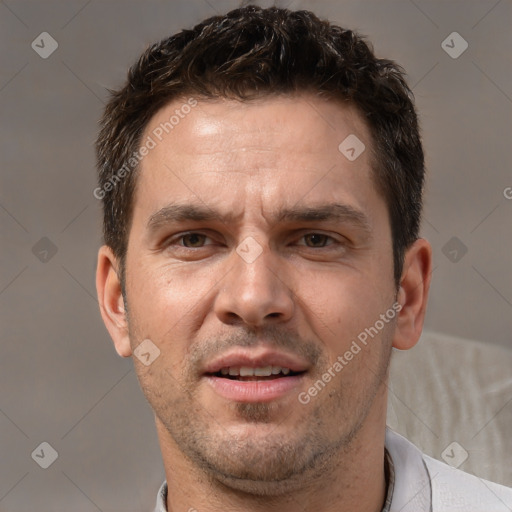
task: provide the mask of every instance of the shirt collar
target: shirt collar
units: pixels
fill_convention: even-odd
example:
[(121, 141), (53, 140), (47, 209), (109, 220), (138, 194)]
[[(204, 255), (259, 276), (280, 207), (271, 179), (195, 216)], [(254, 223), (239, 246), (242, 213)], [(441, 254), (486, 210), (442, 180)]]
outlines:
[(385, 502), (383, 507), (382, 512), (390, 512), (394, 490), (395, 480), (395, 473), (393, 461), (387, 449), (385, 447), (385, 473), (387, 486), (387, 490)]
[(393, 464), (395, 474), (393, 494), (389, 512), (432, 512), (432, 493), (430, 475), (423, 459), (423, 456), (419, 449), (403, 437), (387, 428), (385, 445)]
[(165, 480), (158, 491), (156, 506), (153, 512), (167, 512), (167, 484)]

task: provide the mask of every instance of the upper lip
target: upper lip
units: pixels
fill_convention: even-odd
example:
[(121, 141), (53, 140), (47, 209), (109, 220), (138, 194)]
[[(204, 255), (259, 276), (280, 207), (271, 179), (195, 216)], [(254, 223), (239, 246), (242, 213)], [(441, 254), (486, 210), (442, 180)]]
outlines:
[(259, 368), (269, 366), (279, 366), (283, 368), (288, 368), (294, 372), (305, 372), (309, 367), (308, 362), (299, 356), (267, 349), (250, 349), (238, 348), (226, 352), (214, 358), (204, 366), (204, 373), (211, 374), (219, 372), (222, 368), (233, 367), (240, 367)]

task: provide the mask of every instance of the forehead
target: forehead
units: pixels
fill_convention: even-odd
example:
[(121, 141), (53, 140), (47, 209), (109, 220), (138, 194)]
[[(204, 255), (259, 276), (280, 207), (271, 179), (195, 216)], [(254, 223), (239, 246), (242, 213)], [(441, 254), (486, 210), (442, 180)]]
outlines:
[(246, 152), (252, 150), (267, 151), (267, 156), (287, 153), (287, 157), (309, 153), (337, 154), (338, 145), (345, 137), (354, 134), (369, 143), (369, 131), (355, 107), (348, 102), (321, 99), (310, 94), (270, 96), (244, 102), (226, 99), (200, 100), (185, 98), (175, 100), (158, 111), (148, 124), (146, 135), (155, 137), (158, 147), (156, 153), (160, 153), (167, 148), (182, 155), (214, 157), (229, 152), (242, 150)]
[(342, 201), (361, 208), (364, 202), (368, 208), (376, 196), (371, 177), (370, 152), (371, 142), (368, 128), (354, 106), (349, 104), (322, 99), (308, 94), (290, 96), (272, 96), (245, 102), (224, 99), (204, 100), (187, 97), (175, 100), (158, 111), (147, 125), (142, 141), (152, 140), (152, 148), (141, 162), (135, 205), (136, 210), (142, 208), (147, 214), (174, 201), (208, 202), (208, 206), (223, 207), (233, 213), (234, 208), (240, 215), (245, 207), (258, 201), (262, 211), (284, 206), (291, 207), (306, 196), (315, 203), (327, 200)]

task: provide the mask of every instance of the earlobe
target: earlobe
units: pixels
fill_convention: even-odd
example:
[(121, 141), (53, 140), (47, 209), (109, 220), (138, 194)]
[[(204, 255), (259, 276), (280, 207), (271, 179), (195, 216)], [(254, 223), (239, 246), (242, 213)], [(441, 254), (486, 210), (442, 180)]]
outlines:
[(393, 347), (402, 350), (411, 349), (418, 341), (422, 331), (426, 310), (432, 270), (432, 250), (430, 244), (424, 239), (417, 239), (406, 252), (404, 260), (403, 272), (397, 297), (397, 301), (401, 307), (397, 320), (393, 343)]
[(96, 276), (96, 285), (101, 314), (106, 327), (114, 343), (116, 350), (121, 357), (130, 357), (132, 353), (129, 338), (128, 326), (120, 279), (118, 273), (118, 262), (109, 246), (103, 246), (99, 249)]

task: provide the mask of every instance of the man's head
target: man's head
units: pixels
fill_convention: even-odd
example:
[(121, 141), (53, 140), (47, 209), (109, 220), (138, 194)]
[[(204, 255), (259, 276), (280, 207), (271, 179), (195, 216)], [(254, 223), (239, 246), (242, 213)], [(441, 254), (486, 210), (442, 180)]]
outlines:
[[(375, 57), (367, 43), (355, 33), (320, 20), (309, 11), (292, 12), (276, 8), (267, 9), (251, 6), (208, 19), (189, 30), (185, 30), (149, 47), (131, 69), (125, 86), (114, 94), (105, 111), (97, 144), (99, 176), (98, 195), (104, 202), (104, 238), (120, 261), (122, 273), (128, 243), (140, 157), (139, 150), (143, 140), (142, 135), (149, 121), (157, 111), (174, 99), (189, 97), (197, 99), (226, 98), (247, 102), (263, 97), (309, 91), (313, 95), (354, 106), (370, 130), (372, 178), (386, 202), (392, 228), (395, 279), (398, 286), (405, 250), (418, 237), (424, 176), (424, 160), (415, 110), (401, 68), (391, 61)], [(183, 115), (179, 108), (170, 126)]]
[[(423, 159), (414, 109), (398, 68), (388, 61), (377, 60), (357, 35), (317, 20), (311, 13), (249, 7), (208, 21), (150, 48), (131, 71), (128, 84), (108, 103), (98, 144), (101, 188), (105, 209), (105, 245), (99, 253), (97, 284), (103, 318), (121, 356), (138, 355), (134, 360), (141, 385), (155, 412), (164, 458), (188, 473), (202, 472), (231, 488), (260, 495), (277, 494), (315, 481), (329, 470), (329, 459), (337, 457), (336, 470), (348, 469), (357, 452), (367, 465), (379, 459), (366, 445), (383, 440), (386, 399), (386, 378), (391, 346), (409, 348), (419, 339), (427, 298), (431, 256), (428, 244), (417, 237), (423, 178)], [(111, 178), (132, 157), (138, 166), (115, 181)]]

